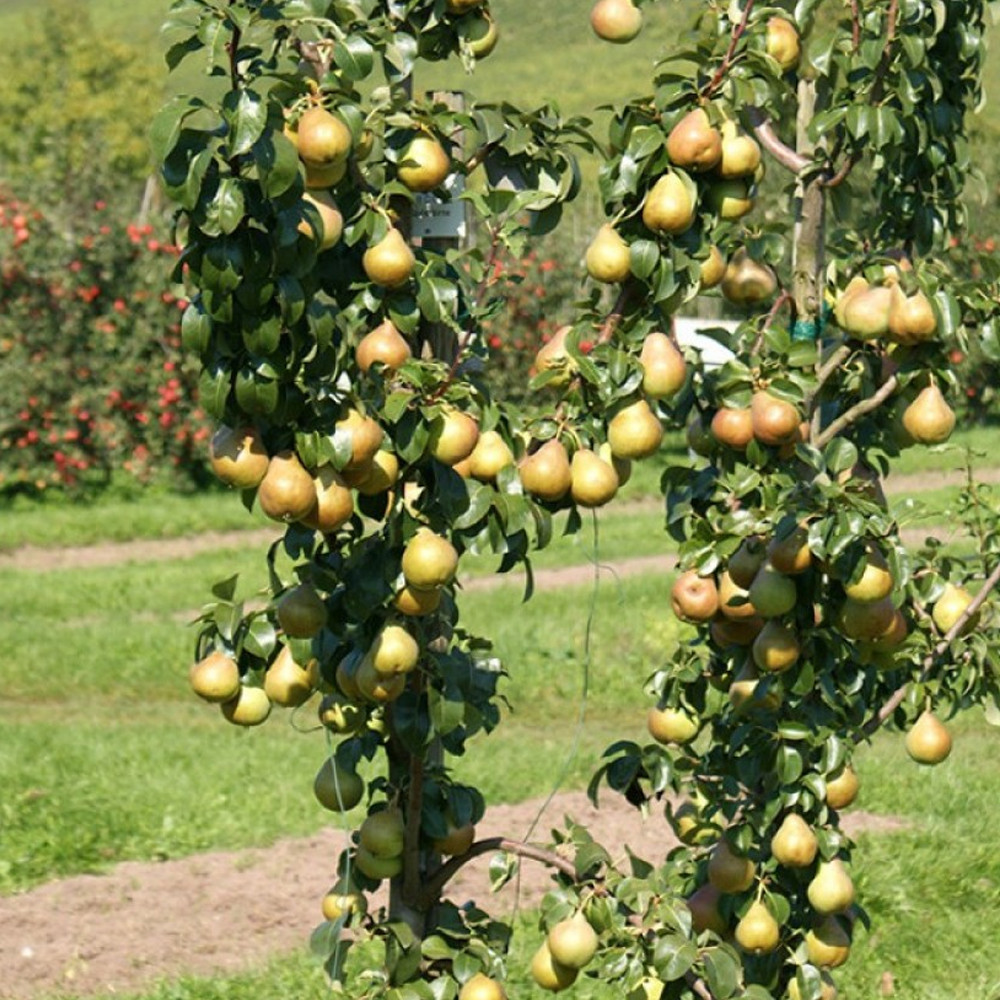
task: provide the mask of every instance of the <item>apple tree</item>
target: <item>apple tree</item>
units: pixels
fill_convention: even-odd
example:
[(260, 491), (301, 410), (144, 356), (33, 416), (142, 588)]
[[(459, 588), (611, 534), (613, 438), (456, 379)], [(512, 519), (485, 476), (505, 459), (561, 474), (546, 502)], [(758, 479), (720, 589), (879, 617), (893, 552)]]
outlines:
[[(550, 105), (528, 109), (418, 95), (420, 62), (457, 57), (471, 69), (498, 41), (493, 13), (479, 0), (175, 0), (168, 63), (201, 59), (215, 83), (166, 105), (152, 129), (164, 185), (178, 206), (179, 273), (192, 292), (182, 326), (186, 348), (201, 358), (201, 401), (219, 422), (210, 457), (218, 475), (287, 528), (266, 554), (271, 589), (264, 608), (237, 600), (235, 579), (220, 583), (202, 618), (191, 685), (235, 724), (258, 725), (277, 707), (316, 706), (331, 749), (313, 784), (320, 803), (341, 814), (364, 802), (367, 815), (338, 862), (317, 935), (334, 987), (351, 997), (501, 999), (511, 929), (482, 910), (448, 901), (448, 882), (471, 859), (491, 852), (498, 882), (526, 858), (554, 869), (540, 918), (548, 934), (530, 966), (535, 981), (554, 992), (571, 986), (583, 969), (635, 997), (829, 998), (863, 912), (850, 873), (853, 846), (839, 819), (860, 789), (852, 751), (882, 726), (907, 731), (907, 750), (924, 765), (944, 760), (952, 744), (942, 718), (976, 703), (996, 707), (998, 650), (987, 601), (998, 578), (999, 519), (970, 485), (962, 504), (978, 545), (962, 563), (934, 540), (914, 549), (887, 504), (879, 483), (902, 448), (943, 443), (954, 428), (949, 351), (973, 338), (996, 355), (997, 273), (976, 284), (952, 273), (944, 248), (959, 225), (970, 164), (964, 118), (979, 98), (985, 2), (894, 1), (702, 4), (678, 46), (665, 48), (646, 94), (617, 101), (605, 138)], [(486, 805), (479, 790), (456, 782), (447, 762), (500, 723), (501, 666), (488, 641), (462, 627), (455, 586), (463, 552), (495, 552), (502, 570), (529, 569), (531, 552), (551, 542), (553, 513), (600, 507), (612, 500), (631, 463), (658, 452), (665, 427), (685, 428), (693, 456), (664, 472), (666, 530), (678, 547), (681, 573), (665, 599), (686, 630), (648, 679), (650, 744), (615, 743), (590, 788), (620, 791), (633, 806), (661, 802), (682, 844), (665, 856), (619, 866), (578, 826), (555, 847), (474, 837)], [(587, 292), (574, 318), (538, 355), (534, 384), (548, 403), (528, 412), (491, 397), (482, 323), (501, 314), (497, 256), (555, 228), (580, 185), (579, 152), (601, 156), (597, 182), (607, 216), (586, 252)], [(712, 369), (675, 342), (671, 318), (696, 296), (717, 293), (746, 314), (735, 333), (712, 329), (732, 358)], [(623, 45), (642, 30), (642, 9), (628, 0), (598, 0), (590, 19), (598, 38)], [(440, 240), (425, 219), (460, 205), (473, 217), (473, 241)], [(366, 892), (389, 880), (389, 910), (369, 914)]]

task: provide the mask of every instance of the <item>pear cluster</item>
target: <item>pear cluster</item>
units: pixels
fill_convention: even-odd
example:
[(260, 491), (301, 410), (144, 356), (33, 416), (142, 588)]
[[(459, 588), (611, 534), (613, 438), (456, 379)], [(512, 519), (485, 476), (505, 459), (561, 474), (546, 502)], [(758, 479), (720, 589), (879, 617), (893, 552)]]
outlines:
[(558, 992), (572, 985), (575, 981), (580, 970), (589, 964), (596, 954), (599, 944), (599, 937), (582, 911), (559, 921), (552, 926), (533, 957), (530, 967), (532, 978), (539, 987), (554, 992)]

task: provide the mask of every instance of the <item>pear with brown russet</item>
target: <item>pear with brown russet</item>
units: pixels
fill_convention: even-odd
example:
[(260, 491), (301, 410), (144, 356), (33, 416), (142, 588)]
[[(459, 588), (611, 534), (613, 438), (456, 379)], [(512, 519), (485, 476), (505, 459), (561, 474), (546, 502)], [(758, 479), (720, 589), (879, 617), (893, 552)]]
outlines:
[(640, 362), (643, 372), (642, 389), (645, 396), (652, 399), (672, 398), (684, 385), (687, 375), (687, 366), (683, 355), (668, 335), (655, 330), (645, 337), (640, 355)]
[(597, 0), (591, 11), (590, 22), (594, 33), (602, 39), (617, 44), (627, 43), (637, 36), (643, 26), (643, 16), (641, 10), (630, 0)]
[(664, 427), (643, 397), (617, 411), (609, 422), (607, 430), (607, 439), (614, 455), (623, 459), (635, 460), (651, 456), (658, 451), (664, 434)]
[(618, 477), (612, 465), (600, 458), (598, 454), (589, 449), (579, 449), (574, 453), (571, 463), (571, 484), (570, 491), (574, 502), (583, 507), (592, 508), (603, 506), (615, 497), (619, 484)]
[(777, 291), (778, 283), (774, 271), (767, 265), (753, 259), (744, 248), (740, 248), (733, 254), (728, 263), (721, 284), (721, 290), (724, 297), (735, 305), (750, 307), (759, 305), (770, 300)]
[(715, 581), (709, 576), (702, 576), (695, 570), (688, 570), (678, 576), (671, 589), (671, 603), (674, 614), (683, 621), (696, 624), (710, 621), (719, 611), (719, 595)]
[(805, 868), (810, 866), (815, 859), (818, 849), (818, 839), (809, 824), (798, 813), (788, 813), (771, 840), (771, 854), (782, 866), (794, 868)]
[(284, 591), (274, 604), (278, 624), (287, 636), (294, 638), (312, 638), (325, 626), (327, 619), (326, 605), (311, 583), (301, 583)]
[(269, 458), (259, 432), (252, 426), (233, 428), (221, 424), (212, 437), (210, 444), (210, 464), (213, 471), (220, 480), (230, 486), (241, 489), (252, 489), (260, 484), (268, 470)]
[(352, 138), (350, 130), (338, 117), (321, 107), (313, 107), (304, 112), (298, 121), (296, 128), (296, 141), (299, 157), (309, 166), (319, 168), (327, 168), (346, 159), (351, 150)]
[(838, 306), (839, 324), (843, 330), (859, 340), (870, 341), (888, 334), (890, 309), (893, 290), (887, 286), (870, 286), (862, 279), (856, 278), (848, 285)]
[(356, 409), (350, 408), (346, 415), (335, 423), (335, 433), (349, 435), (351, 454), (343, 472), (362, 469), (367, 476), (367, 467), (381, 446), (384, 438), (384, 432), (375, 420)]
[(675, 172), (668, 172), (657, 180), (646, 196), (642, 211), (642, 218), (645, 225), (654, 232), (672, 235), (677, 235), (689, 229), (694, 222), (696, 211), (696, 202), (692, 192), (679, 174)]
[(537, 352), (534, 360), (533, 369), (535, 373), (539, 373), (551, 370), (559, 370), (559, 377), (554, 377), (546, 384), (558, 387), (567, 384), (576, 368), (575, 362), (568, 352), (567, 339), (572, 330), (571, 326), (565, 325), (558, 328), (552, 336)]
[(768, 620), (753, 642), (752, 654), (755, 664), (762, 670), (774, 673), (782, 672), (792, 667), (800, 657), (801, 647), (794, 629), (773, 618)]
[(918, 763), (929, 765), (939, 764), (949, 756), (952, 748), (952, 739), (947, 729), (931, 711), (925, 709), (905, 736), (905, 747), (910, 757)]
[(713, 436), (719, 443), (742, 452), (753, 438), (753, 422), (750, 407), (721, 407), (714, 414), (711, 423), (711, 431)]
[(857, 774), (849, 763), (843, 767), (838, 773), (826, 779), (826, 802), (829, 807), (836, 810), (847, 808), (856, 800), (860, 785), (860, 781)]
[(618, 283), (623, 281), (631, 274), (631, 256), (629, 246), (612, 225), (607, 223), (602, 225), (587, 249), (585, 256), (585, 262), (588, 273), (594, 279), (603, 283)]
[(956, 420), (955, 413), (949, 406), (936, 383), (931, 381), (904, 410), (902, 416), (902, 426), (913, 441), (924, 444), (937, 444), (946, 441), (950, 436), (954, 428)]
[(275, 455), (270, 459), (267, 470), (258, 488), (257, 499), (262, 511), (272, 519), (285, 522), (298, 521), (308, 515), (316, 504), (317, 498), (313, 478), (301, 463), (294, 451), (286, 450)]
[(368, 372), (374, 364), (379, 363), (394, 372), (413, 356), (409, 344), (392, 321), (387, 318), (363, 337), (356, 348), (355, 358), (359, 367), (364, 372)]
[(479, 438), (479, 425), (477, 420), (469, 414), (449, 406), (434, 420), (428, 442), (429, 453), (438, 461), (450, 467), (471, 456)]
[(342, 235), (344, 222), (343, 217), (333, 197), (326, 191), (308, 191), (303, 194), (303, 206), (309, 205), (319, 216), (319, 228), (314, 227), (311, 215), (306, 215), (298, 225), (298, 230), (319, 243), (321, 250), (329, 249), (338, 243)]
[(351, 491), (340, 474), (330, 465), (324, 465), (318, 470), (314, 480), (316, 502), (308, 514), (300, 520), (304, 525), (328, 534), (336, 531), (349, 521), (354, 512), (354, 501)]
[(237, 696), (240, 689), (240, 675), (238, 665), (233, 658), (218, 650), (214, 650), (193, 664), (189, 671), (189, 682), (192, 689), (200, 698), (211, 703), (224, 703)]
[(314, 691), (308, 670), (296, 662), (289, 646), (284, 646), (266, 672), (264, 679), (264, 690), (271, 702), (282, 707), (297, 707), (305, 703)]
[(712, 125), (704, 108), (695, 108), (677, 122), (668, 135), (666, 146), (671, 163), (680, 168), (701, 172), (710, 170), (719, 164), (722, 154), (723, 139), (718, 130)]
[(691, 913), (692, 921), (692, 928), (698, 935), (706, 931), (711, 931), (721, 937), (727, 933), (728, 926), (721, 913), (719, 906), (721, 895), (720, 890), (710, 883), (705, 883), (684, 901)]
[(751, 860), (733, 851), (727, 840), (722, 839), (715, 846), (710, 855), (707, 870), (709, 882), (721, 892), (730, 894), (744, 892), (753, 884), (756, 868)]
[(543, 500), (554, 501), (561, 499), (569, 492), (572, 482), (572, 473), (569, 457), (565, 447), (556, 437), (541, 445), (536, 451), (525, 456), (519, 464), (519, 476), (526, 492)]
[(751, 404), (751, 414), (753, 433), (756, 440), (763, 444), (771, 446), (780, 446), (797, 438), (802, 417), (797, 407), (793, 404), (772, 394), (766, 390), (759, 390), (753, 393)]
[(365, 251), (362, 258), (363, 269), (370, 280), (381, 287), (397, 288), (409, 281), (415, 266), (415, 257), (412, 250), (398, 229), (390, 228), (382, 239), (370, 245)]

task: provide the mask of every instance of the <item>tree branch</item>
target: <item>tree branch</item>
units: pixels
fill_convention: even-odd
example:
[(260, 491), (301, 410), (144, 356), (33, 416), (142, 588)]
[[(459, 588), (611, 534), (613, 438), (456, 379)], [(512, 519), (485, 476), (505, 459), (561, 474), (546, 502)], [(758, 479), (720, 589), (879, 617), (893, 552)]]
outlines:
[(576, 866), (572, 862), (545, 848), (501, 837), (494, 837), (475, 842), (464, 854), (452, 858), (426, 877), (423, 888), (418, 897), (419, 908), (426, 909), (434, 905), (440, 897), (442, 891), (449, 881), (468, 863), (481, 855), (495, 851), (504, 851), (548, 865), (558, 870), (572, 879), (577, 880)]
[(734, 26), (728, 48), (720, 64), (712, 78), (703, 90), (700, 96), (704, 99), (710, 98), (722, 83), (726, 74), (733, 63), (739, 41), (747, 29), (749, 18), (755, 4), (755, 0), (747, 0), (740, 23)]
[(898, 375), (893, 375), (870, 397), (861, 401), (846, 411), (825, 428), (817, 437), (814, 443), (817, 448), (821, 448), (828, 443), (843, 430), (850, 426), (862, 417), (878, 408), (899, 387), (899, 380)]
[(855, 53), (859, 50), (861, 37), (861, 19), (858, 0), (850, 0), (852, 24), (852, 48)]
[(848, 344), (843, 344), (834, 351), (827, 360), (820, 365), (817, 370), (817, 382), (811, 393), (807, 397), (807, 403), (814, 401), (819, 395), (824, 385), (842, 365), (853, 351)]
[(747, 110), (748, 118), (755, 134), (762, 147), (779, 163), (795, 174), (799, 174), (812, 163), (812, 159), (801, 154), (783, 142), (775, 132), (771, 121), (762, 109), (750, 105)]
[(611, 310), (607, 315), (601, 326), (597, 341), (602, 344), (609, 341), (622, 321), (626, 309), (634, 295), (634, 284), (630, 281), (623, 286)]
[[(963, 613), (923, 661), (921, 672), (917, 684), (925, 681), (939, 658), (959, 635), (965, 626), (978, 612), (990, 594), (1000, 581), (1000, 562), (984, 582), (979, 592)], [(892, 715), (905, 698), (913, 682), (908, 681), (898, 688), (873, 718), (868, 721), (862, 729), (862, 735), (867, 738), (874, 734)]]

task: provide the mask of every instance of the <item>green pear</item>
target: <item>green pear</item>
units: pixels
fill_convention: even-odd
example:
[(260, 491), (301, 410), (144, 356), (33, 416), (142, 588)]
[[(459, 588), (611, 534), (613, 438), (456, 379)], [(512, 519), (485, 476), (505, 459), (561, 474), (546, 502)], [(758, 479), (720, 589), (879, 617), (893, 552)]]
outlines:
[[(943, 591), (934, 604), (932, 611), (932, 617), (936, 626), (943, 635), (949, 633), (959, 620), (973, 600), (972, 594), (965, 588), (949, 583), (945, 584)], [(975, 627), (979, 617), (978, 613), (970, 618), (963, 626), (960, 634), (965, 634)]]
[(753, 176), (761, 163), (761, 148), (755, 139), (746, 133), (734, 121), (725, 121), (721, 128), (721, 150), (718, 171), (719, 176), (725, 179), (739, 179)]
[(826, 779), (826, 803), (831, 809), (840, 810), (848, 807), (855, 801), (860, 787), (860, 781), (852, 766), (848, 764), (832, 777)]
[(708, 187), (706, 199), (709, 208), (722, 219), (732, 221), (740, 219), (749, 213), (754, 208), (754, 199), (751, 193), (751, 184), (745, 179), (733, 179), (714, 182)]
[(730, 894), (744, 892), (753, 884), (756, 872), (755, 864), (749, 859), (734, 852), (726, 839), (722, 839), (715, 846), (710, 855), (707, 869), (709, 882), (721, 892)]
[(274, 661), (267, 669), (264, 680), (264, 691), (272, 703), (284, 707), (297, 707), (309, 699), (314, 690), (307, 670), (294, 660), (290, 647), (283, 646)]
[(688, 186), (678, 173), (668, 172), (657, 180), (646, 196), (642, 212), (642, 218), (645, 225), (654, 232), (674, 235), (682, 233), (691, 227), (695, 219), (696, 205), (695, 200)]
[(692, 917), (692, 929), (698, 934), (709, 930), (721, 937), (727, 933), (728, 926), (720, 911), (719, 906), (721, 895), (720, 890), (710, 883), (706, 883), (701, 886), (690, 896), (685, 900)]
[(931, 711), (924, 710), (907, 734), (905, 740), (905, 747), (910, 757), (915, 761), (922, 764), (935, 765), (945, 760), (951, 752), (952, 741), (947, 729)]
[(889, 596), (894, 588), (894, 580), (883, 554), (870, 542), (866, 544), (864, 567), (861, 575), (858, 579), (844, 583), (844, 590), (847, 597), (855, 601), (864, 602), (880, 601)]
[(546, 938), (550, 954), (555, 962), (568, 968), (578, 970), (586, 966), (593, 958), (596, 953), (599, 943), (598, 935), (580, 911), (572, 917), (558, 922), (549, 931)]
[(607, 223), (601, 226), (587, 250), (585, 256), (586, 268), (591, 277), (603, 283), (618, 283), (624, 281), (631, 272), (631, 259), (629, 245), (611, 225)]
[(569, 492), (572, 482), (572, 474), (570, 462), (565, 446), (556, 437), (542, 444), (535, 452), (524, 457), (519, 464), (519, 476), (526, 492), (543, 500), (554, 501), (559, 500)]
[(433, 135), (421, 134), (413, 138), (402, 152), (397, 169), (397, 177), (410, 190), (416, 192), (429, 192), (441, 185), (447, 177), (451, 169), (451, 160), (441, 143)]
[(795, 582), (789, 577), (777, 571), (768, 563), (764, 563), (758, 571), (748, 589), (749, 598), (760, 616), (764, 618), (774, 618), (789, 613), (795, 608), (798, 598)]
[(350, 152), (352, 143), (351, 132), (341, 120), (322, 107), (313, 107), (304, 112), (299, 119), (295, 129), (296, 143), (300, 159), (308, 166), (319, 168), (328, 168), (346, 159)]

